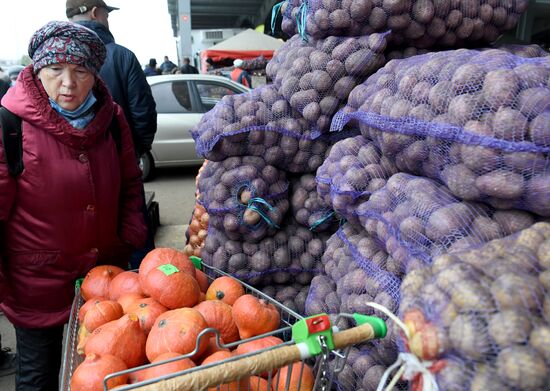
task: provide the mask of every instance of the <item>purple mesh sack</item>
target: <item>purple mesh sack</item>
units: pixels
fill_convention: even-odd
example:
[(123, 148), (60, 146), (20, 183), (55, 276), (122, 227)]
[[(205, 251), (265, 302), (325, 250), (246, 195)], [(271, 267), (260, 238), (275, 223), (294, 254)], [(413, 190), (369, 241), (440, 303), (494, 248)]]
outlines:
[(418, 49), (414, 47), (408, 47), (404, 48), (396, 49), (394, 48), (386, 53), (386, 59), (388, 62), (395, 59), (402, 59), (424, 54), (428, 53), (428, 50), (424, 49)]
[(266, 236), (274, 234), (279, 228), (289, 207), (288, 183), (285, 172), (267, 164), (263, 158), (251, 156), (245, 157), (231, 157), (221, 162), (215, 162), (209, 161), (198, 179), (199, 202), (205, 209), (209, 215), (209, 224), (217, 229), (222, 230), (229, 239), (251, 242), (257, 242)]
[(210, 226), (205, 244), (201, 254), (204, 262), (255, 286), (263, 286), (277, 284), (286, 284), (290, 282), (296, 282), (302, 285), (309, 284), (314, 275), (319, 273), (319, 265), (321, 257), (325, 249), (325, 245), (328, 235), (321, 233), (314, 233), (293, 221), (289, 221), (281, 227), (281, 230), (271, 237), (267, 237), (256, 243), (241, 242), (228, 239), (224, 232)]
[[(326, 249), (321, 261), (326, 273), (315, 276), (311, 282), (309, 293), (306, 302), (306, 314), (311, 315), (324, 312), (329, 314), (350, 313), (374, 314), (385, 318), (385, 315), (367, 305), (368, 302), (375, 302), (384, 306), (396, 313), (399, 302), (399, 287), (402, 279), (387, 270), (386, 265), (392, 261), (379, 243), (362, 229), (347, 223), (328, 240)], [(375, 390), (384, 372), (397, 358), (397, 335), (390, 326), (388, 335), (382, 340), (360, 346), (347, 361), (343, 373), (338, 375), (339, 390), (355, 390), (362, 389)]]
[(299, 112), (309, 123), (316, 123), (319, 131), (328, 131), (332, 117), (337, 111), (341, 104), (345, 103), (351, 90), (382, 66), (385, 62), (384, 52), (386, 43), (384, 34), (372, 34), (368, 36), (356, 37), (337, 37), (333, 36), (320, 40), (303, 41), (300, 36), (295, 36), (290, 39), (276, 51), (273, 58), (266, 67), (266, 72), (278, 89), (279, 95), (283, 96), (293, 109)]
[(436, 256), (473, 247), (528, 227), (536, 221), (528, 212), (514, 210), (506, 211), (496, 211), (492, 208), (483, 204), (459, 200), (444, 186), (433, 180), (399, 172), (389, 179), (385, 187), (373, 193), (368, 201), (358, 206), (356, 212), (361, 224), (369, 235), (377, 238), (383, 245), (386, 252), (391, 255), (394, 261), (391, 271), (398, 275), (427, 263)]
[(303, 285), (296, 282), (294, 283), (267, 285), (259, 288), (260, 290), (267, 295), (273, 298), (278, 302), (282, 304), (286, 307), (302, 315), (305, 315), (305, 304), (309, 290), (309, 284)]
[(535, 44), (528, 45), (512, 44), (500, 44), (493, 47), (495, 49), (502, 50), (515, 55), (526, 58), (530, 58), (545, 57), (550, 56), (550, 53), (545, 50), (540, 46)]
[(338, 142), (334, 145), (324, 163), (319, 167), (316, 177), (318, 194), (339, 214), (352, 223), (358, 224), (358, 219), (355, 212), (358, 206), (367, 200), (373, 192), (385, 186), (387, 179), (398, 171), (393, 162), (389, 159), (383, 156), (373, 142), (363, 136), (358, 136), (345, 139)]
[(317, 192), (317, 185), (314, 174), (306, 174), (298, 177), (291, 178), (290, 205), (293, 218), (300, 224), (315, 232), (328, 231), (335, 232), (339, 225), (340, 218), (332, 209), (329, 203), (324, 200)]
[[(440, 391), (461, 389), (480, 390), (546, 390), (550, 381), (550, 223), (538, 223), (507, 238), (494, 240), (474, 249), (438, 257), (431, 266), (411, 272), (403, 281), (401, 292), (400, 316), (404, 319), (416, 318), (416, 331), (408, 341), (411, 351), (420, 358), (438, 361), (448, 368), (445, 375), (436, 378)], [(426, 350), (428, 342), (432, 347)]]
[(335, 142), (342, 138), (357, 134), (356, 130), (340, 136), (332, 134), (322, 135), (320, 129), (307, 121), (296, 111), (291, 109), (287, 101), (279, 95), (275, 86), (267, 85), (244, 94), (228, 96), (224, 97), (215, 107), (204, 115), (199, 123), (191, 132), (194, 139), (197, 154), (211, 161), (221, 161), (231, 156), (259, 156), (264, 158), (266, 163), (289, 172), (298, 173), (314, 172), (323, 162), (328, 148)]
[(319, 38), (330, 36), (347, 36), (364, 35), (382, 31), (391, 30), (388, 40), (393, 45), (411, 46), (419, 48), (442, 47), (461, 47), (493, 42), (505, 31), (513, 29), (528, 5), (528, 0), (437, 0), (371, 0), (290, 0), (280, 8), (283, 15), (282, 28), (289, 35), (298, 34)]
[(395, 159), (398, 170), (442, 180), (454, 195), (464, 200), (485, 202), (499, 209), (525, 209), (544, 216), (550, 216), (550, 179), (548, 154), (550, 150), (550, 91), (548, 84), (550, 73), (550, 57), (527, 59), (498, 50), (479, 51), (461, 50), (426, 54), (403, 60), (393, 60), (351, 93), (347, 106), (334, 117), (333, 130), (341, 129), (347, 122), (358, 123), (363, 134), (373, 140), (385, 156)]

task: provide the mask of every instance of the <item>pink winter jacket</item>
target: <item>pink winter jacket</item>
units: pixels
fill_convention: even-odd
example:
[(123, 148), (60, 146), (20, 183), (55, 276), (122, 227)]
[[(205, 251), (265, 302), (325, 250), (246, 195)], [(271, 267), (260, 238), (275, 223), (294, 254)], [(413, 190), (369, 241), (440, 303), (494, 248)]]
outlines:
[[(131, 133), (120, 107), (115, 104), (102, 81), (97, 81), (94, 93), (98, 101), (95, 118), (84, 130), (74, 128), (50, 106), (46, 92), (32, 71), (32, 67), (26, 67), (15, 84), (2, 99), (2, 105), (22, 118), (24, 172), (16, 179), (9, 175), (0, 136), (0, 303), (0, 307), (15, 326), (31, 328), (61, 325), (67, 321), (74, 294), (74, 284), (76, 279), (84, 276), (97, 263), (125, 265), (132, 247), (139, 248), (145, 243), (146, 229), (142, 214), (142, 189), (141, 174), (136, 162)], [(117, 147), (108, 130), (113, 114), (117, 116), (121, 131), (121, 151), (117, 152)]]

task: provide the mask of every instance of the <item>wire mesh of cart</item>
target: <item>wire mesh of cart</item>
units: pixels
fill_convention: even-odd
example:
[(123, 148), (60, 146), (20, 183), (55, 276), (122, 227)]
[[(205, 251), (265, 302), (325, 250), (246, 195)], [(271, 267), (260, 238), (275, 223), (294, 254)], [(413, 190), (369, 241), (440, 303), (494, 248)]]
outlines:
[[(305, 318), (246, 283), (239, 281), (248, 293), (272, 303), (279, 310), (281, 317), (280, 328), (272, 332), (228, 344), (222, 344), (217, 330), (210, 328), (203, 330), (198, 336), (195, 350), (185, 355), (133, 368), (108, 375), (103, 382), (104, 391), (109, 389), (109, 380), (122, 375), (131, 375), (141, 370), (192, 357), (197, 353), (202, 338), (214, 337), (219, 348), (234, 349), (240, 344), (270, 336), (275, 336), (286, 342), (246, 354), (235, 356), (206, 365), (202, 365), (133, 384), (118, 386), (117, 390), (163, 391), (188, 390), (196, 391), (205, 390), (259, 390), (264, 389), (277, 391), (311, 389), (324, 391), (334, 389), (337, 374), (343, 370), (351, 346), (361, 344), (375, 338), (384, 338), (387, 330), (384, 321), (376, 317), (357, 314), (341, 314), (329, 317), (326, 313)], [(70, 379), (77, 366), (84, 361), (84, 357), (77, 353), (78, 335), (78, 313), (84, 301), (80, 294), (80, 288), (78, 283), (65, 336), (60, 383), (60, 391), (70, 390)], [(204, 271), (210, 281), (222, 276), (231, 276), (223, 271), (201, 263), (196, 257), (196, 265)], [(352, 318), (357, 326), (340, 331), (334, 324), (339, 324), (340, 318)]]

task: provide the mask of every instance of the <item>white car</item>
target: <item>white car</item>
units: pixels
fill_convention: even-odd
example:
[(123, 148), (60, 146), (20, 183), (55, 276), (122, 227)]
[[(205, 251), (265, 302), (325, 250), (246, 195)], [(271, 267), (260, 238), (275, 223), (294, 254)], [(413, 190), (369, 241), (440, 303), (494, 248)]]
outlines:
[(194, 141), (189, 131), (200, 121), (204, 113), (210, 110), (226, 95), (238, 94), (249, 91), (250, 89), (225, 77), (201, 74), (173, 74), (147, 77), (156, 103), (157, 115), (157, 130), (151, 151), (143, 155), (140, 162), (144, 180), (150, 179), (156, 167), (168, 167), (200, 165), (204, 159), (196, 155)]

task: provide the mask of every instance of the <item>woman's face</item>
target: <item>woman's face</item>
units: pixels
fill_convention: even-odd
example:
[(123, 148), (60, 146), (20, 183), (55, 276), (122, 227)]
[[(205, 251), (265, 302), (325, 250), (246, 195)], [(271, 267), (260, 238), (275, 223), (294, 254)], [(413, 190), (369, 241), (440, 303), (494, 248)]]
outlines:
[(93, 73), (83, 66), (65, 63), (50, 65), (41, 69), (38, 73), (38, 77), (41, 81), (49, 97), (57, 103), (62, 108), (66, 110), (73, 111), (79, 107), (84, 101), (95, 84), (95, 77)]

